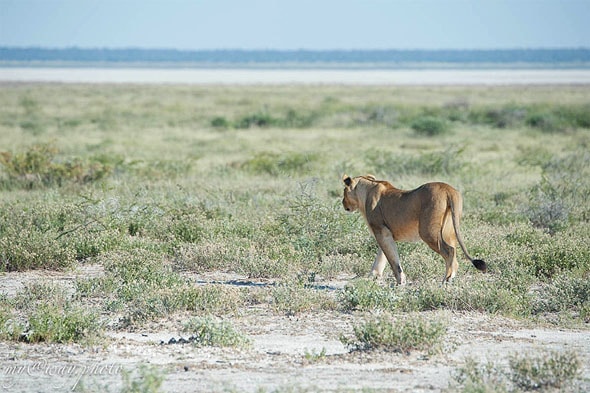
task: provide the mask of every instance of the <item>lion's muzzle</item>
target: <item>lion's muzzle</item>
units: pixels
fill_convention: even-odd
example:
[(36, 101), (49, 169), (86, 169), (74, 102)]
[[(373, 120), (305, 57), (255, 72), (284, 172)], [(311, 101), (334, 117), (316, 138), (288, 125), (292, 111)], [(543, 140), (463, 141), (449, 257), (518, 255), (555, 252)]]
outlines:
[(351, 211), (350, 207), (347, 206), (346, 200), (345, 197), (342, 201), (343, 208), (347, 211), (349, 212)]
[(357, 209), (356, 205), (346, 198), (344, 198), (342, 202), (343, 206), (344, 209), (348, 212), (353, 212), (357, 210)]

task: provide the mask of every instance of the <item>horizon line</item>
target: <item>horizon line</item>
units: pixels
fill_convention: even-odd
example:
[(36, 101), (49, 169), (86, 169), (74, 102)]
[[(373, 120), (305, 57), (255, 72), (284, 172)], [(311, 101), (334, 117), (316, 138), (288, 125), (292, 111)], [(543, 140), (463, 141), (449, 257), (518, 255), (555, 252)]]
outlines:
[(158, 47), (124, 46), (119, 47), (81, 46), (76, 45), (68, 46), (48, 46), (34, 45), (22, 46), (4, 45), (0, 44), (0, 49), (7, 49), (18, 50), (22, 49), (53, 50), (110, 50), (114, 51), (125, 50), (158, 51), (197, 52), (216, 52), (231, 51), (254, 52), (385, 52), (389, 51), (410, 52), (419, 51), (432, 52), (455, 51), (479, 51), (483, 52), (488, 51), (533, 51), (586, 50), (590, 50), (590, 47), (580, 46), (548, 47), (506, 47), (484, 48), (440, 48), (436, 49), (432, 48), (326, 48), (322, 49), (298, 48), (225, 48), (204, 48), (192, 49), (168, 47)]

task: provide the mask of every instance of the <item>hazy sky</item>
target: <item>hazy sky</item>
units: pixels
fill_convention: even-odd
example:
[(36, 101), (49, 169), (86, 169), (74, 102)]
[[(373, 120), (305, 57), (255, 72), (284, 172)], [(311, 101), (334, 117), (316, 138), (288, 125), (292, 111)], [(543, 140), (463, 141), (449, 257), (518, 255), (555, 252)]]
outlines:
[(309, 0), (64, 0), (0, 0), (0, 46), (19, 46), (116, 48), (239, 49), (461, 49), (590, 47), (590, 0)]

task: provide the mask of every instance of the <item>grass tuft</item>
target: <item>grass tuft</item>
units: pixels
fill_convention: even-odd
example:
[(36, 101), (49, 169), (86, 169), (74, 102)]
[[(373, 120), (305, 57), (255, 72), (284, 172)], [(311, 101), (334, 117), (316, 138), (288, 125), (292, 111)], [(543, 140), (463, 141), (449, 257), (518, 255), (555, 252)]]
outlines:
[(423, 317), (418, 317), (414, 316), (406, 320), (392, 322), (389, 317), (381, 317), (375, 320), (371, 320), (354, 327), (354, 338), (341, 337), (341, 342), (355, 350), (381, 350), (406, 353), (416, 350), (420, 351), (435, 352), (441, 348), (443, 336), (445, 335), (446, 329), (445, 325), (439, 322), (433, 322)]
[(209, 317), (202, 318), (194, 318), (184, 323), (183, 332), (192, 335), (188, 340), (199, 346), (237, 347), (246, 347), (250, 345), (250, 339), (246, 336), (233, 328), (229, 322), (224, 321), (218, 322)]
[(411, 123), (411, 127), (417, 135), (426, 136), (432, 137), (441, 135), (448, 131), (449, 127), (445, 120), (434, 116), (423, 116), (416, 119)]
[(489, 361), (485, 364), (481, 364), (471, 358), (466, 359), (465, 365), (457, 369), (453, 375), (456, 386), (450, 386), (457, 390), (463, 392), (489, 392), (550, 391), (567, 391), (574, 388), (580, 373), (581, 362), (575, 352), (543, 351), (537, 354), (525, 353), (516, 353), (511, 355), (508, 360), (508, 368), (502, 367), (496, 363)]
[(343, 309), (348, 311), (357, 310), (365, 311), (380, 310), (384, 310), (393, 311), (397, 309), (402, 301), (402, 297), (393, 290), (389, 288), (382, 286), (374, 280), (370, 279), (360, 279), (346, 285), (340, 296), (340, 303)]

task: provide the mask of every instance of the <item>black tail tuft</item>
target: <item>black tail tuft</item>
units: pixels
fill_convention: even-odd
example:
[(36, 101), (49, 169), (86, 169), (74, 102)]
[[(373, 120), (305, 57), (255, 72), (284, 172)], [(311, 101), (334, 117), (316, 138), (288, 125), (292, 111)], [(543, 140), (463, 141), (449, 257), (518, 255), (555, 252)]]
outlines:
[(486, 271), (487, 273), (487, 266), (485, 262), (485, 261), (479, 259), (475, 259), (473, 260), (472, 261), (473, 265), (479, 270), (485, 273)]

